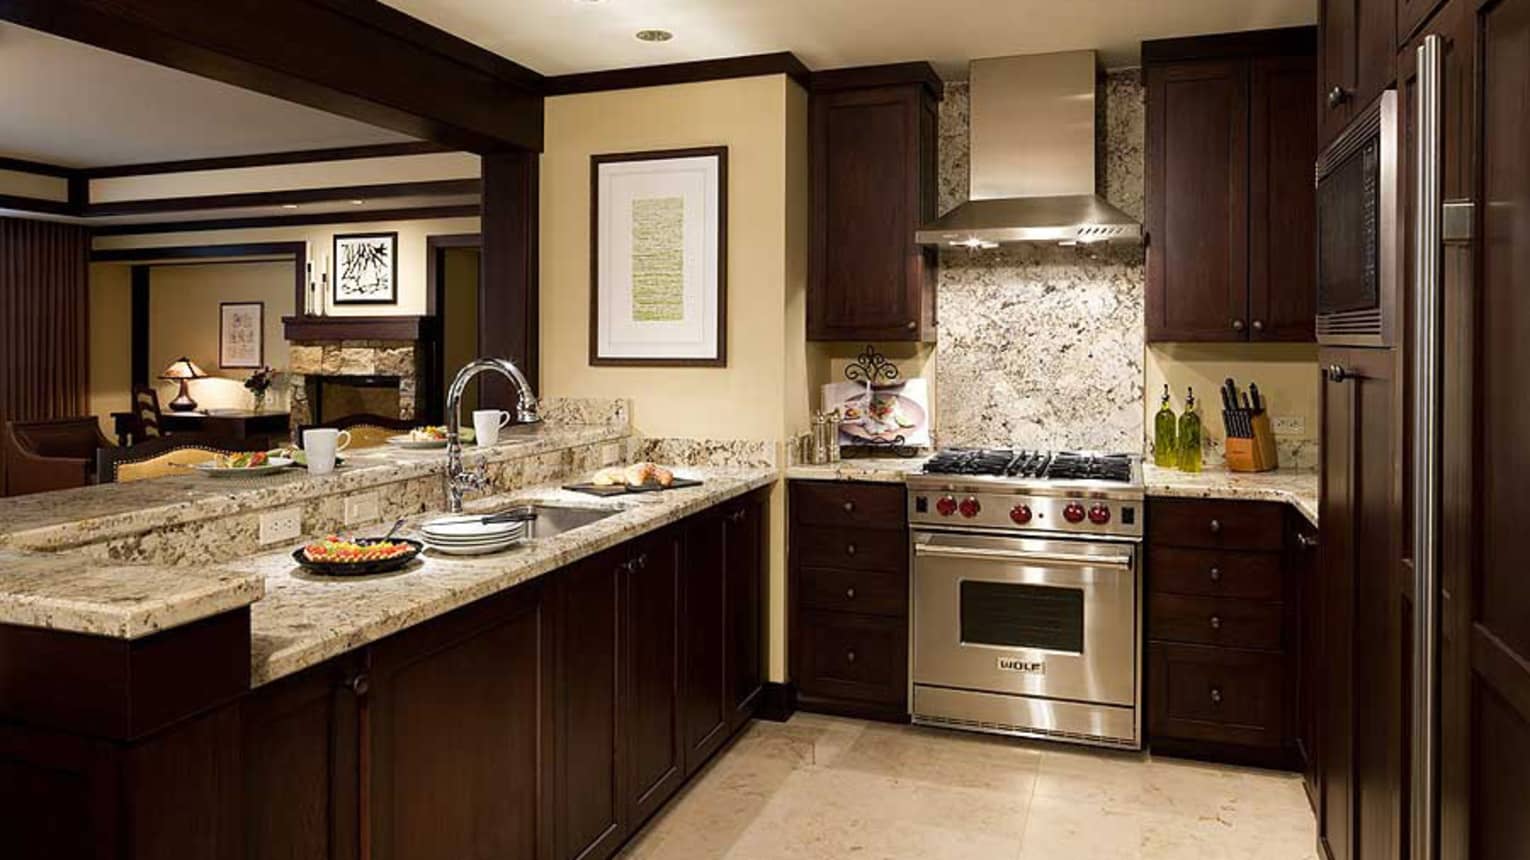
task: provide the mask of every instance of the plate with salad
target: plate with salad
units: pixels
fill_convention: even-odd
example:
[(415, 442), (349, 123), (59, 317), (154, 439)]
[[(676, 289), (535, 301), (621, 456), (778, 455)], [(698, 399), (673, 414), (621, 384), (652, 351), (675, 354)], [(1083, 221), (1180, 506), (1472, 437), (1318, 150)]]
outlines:
[(295, 550), (292, 555), (300, 567), (311, 572), (331, 576), (354, 576), (384, 573), (401, 569), (415, 559), (423, 549), (423, 544), (414, 540), (395, 538), (347, 538), (331, 535), (307, 544)]
[[(439, 449), (446, 448), (448, 431), (445, 425), (429, 425), (415, 428), (407, 433), (393, 436), (386, 440), (389, 445), (407, 449)], [(464, 428), (459, 431), (460, 440), (465, 443), (473, 442), (475, 435), (471, 429)]]
[(208, 461), (191, 465), (190, 468), (212, 477), (250, 477), (275, 473), (292, 466), (294, 461), (289, 457), (272, 456), (270, 452), (261, 451), (221, 454)]

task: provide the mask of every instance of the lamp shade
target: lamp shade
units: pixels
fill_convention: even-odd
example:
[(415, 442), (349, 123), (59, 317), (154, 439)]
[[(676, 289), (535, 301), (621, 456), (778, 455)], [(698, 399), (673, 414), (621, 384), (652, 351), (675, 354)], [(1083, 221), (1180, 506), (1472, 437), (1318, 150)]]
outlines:
[(161, 373), (159, 378), (170, 380), (207, 378), (207, 374), (187, 357), (183, 356), (173, 362)]

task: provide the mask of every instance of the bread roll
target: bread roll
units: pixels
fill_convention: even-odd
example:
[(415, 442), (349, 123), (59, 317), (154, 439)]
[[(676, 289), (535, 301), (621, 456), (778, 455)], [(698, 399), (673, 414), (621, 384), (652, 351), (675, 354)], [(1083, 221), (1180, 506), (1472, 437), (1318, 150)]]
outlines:
[(620, 467), (608, 467), (597, 471), (591, 481), (594, 486), (616, 486), (624, 482), (625, 478), (624, 468)]
[(674, 481), (674, 475), (671, 471), (661, 466), (653, 465), (653, 479), (661, 486), (666, 488), (672, 486)]
[(646, 461), (628, 466), (625, 472), (626, 483), (630, 486), (639, 486), (651, 482), (654, 476), (653, 471), (655, 465)]

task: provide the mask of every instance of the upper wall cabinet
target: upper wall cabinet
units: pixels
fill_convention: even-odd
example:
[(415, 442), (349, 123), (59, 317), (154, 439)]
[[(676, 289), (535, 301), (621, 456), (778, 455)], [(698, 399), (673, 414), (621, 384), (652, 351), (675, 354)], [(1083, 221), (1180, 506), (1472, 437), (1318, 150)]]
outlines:
[(1312, 341), (1315, 305), (1313, 166), (1316, 152), (1313, 103), (1315, 32), (1311, 27), (1142, 43), (1147, 93), (1146, 185), (1148, 242), (1146, 328), (1148, 341)]
[(1423, 14), (1412, 8), (1431, 5), (1434, 0), (1320, 0), (1319, 19), (1320, 37), (1318, 87), (1320, 148), (1332, 140), (1346, 127), (1353, 116), (1391, 86), (1396, 76), (1395, 56), (1397, 47), (1399, 10), (1406, 18)]
[(934, 283), (937, 252), (915, 244), (915, 230), (936, 215), (937, 104), (942, 95), (942, 83), (928, 63), (909, 64), (828, 71), (813, 75), (810, 113), (811, 237), (806, 336), (811, 340), (931, 341), (935, 339)]

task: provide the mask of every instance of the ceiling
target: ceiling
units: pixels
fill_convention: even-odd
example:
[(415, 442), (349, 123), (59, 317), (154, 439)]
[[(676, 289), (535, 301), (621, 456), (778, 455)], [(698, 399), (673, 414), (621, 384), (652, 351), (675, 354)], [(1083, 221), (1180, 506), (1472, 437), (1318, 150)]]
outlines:
[(406, 136), (257, 93), (6, 23), (0, 25), (0, 155), (72, 167), (92, 167), (408, 141)]
[[(967, 62), (973, 58), (1091, 48), (1100, 51), (1106, 67), (1137, 65), (1141, 40), (1314, 23), (1317, 0), (518, 0), (385, 0), (388, 4), (544, 74), (551, 75), (791, 50), (813, 70), (921, 59), (933, 61), (947, 79), (965, 79)], [(633, 34), (644, 27), (672, 30), (675, 39), (662, 43), (639, 42)]]

